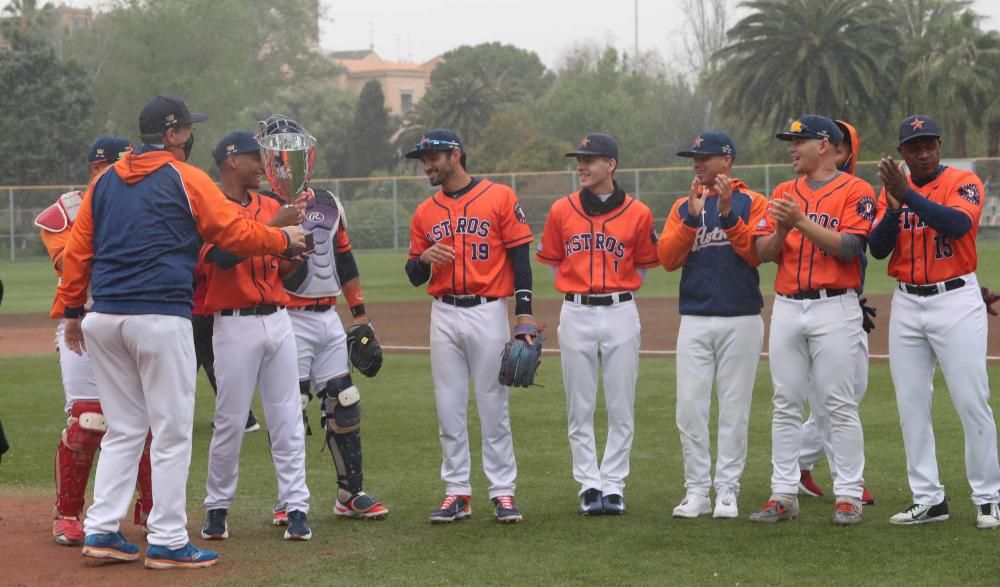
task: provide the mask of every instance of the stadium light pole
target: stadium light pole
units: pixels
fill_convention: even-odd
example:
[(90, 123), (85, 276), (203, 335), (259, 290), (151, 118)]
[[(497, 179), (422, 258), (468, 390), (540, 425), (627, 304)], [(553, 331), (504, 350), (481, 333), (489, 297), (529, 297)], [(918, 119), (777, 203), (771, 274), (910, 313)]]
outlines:
[(634, 0), (634, 58), (637, 59), (638, 57), (638, 0)]

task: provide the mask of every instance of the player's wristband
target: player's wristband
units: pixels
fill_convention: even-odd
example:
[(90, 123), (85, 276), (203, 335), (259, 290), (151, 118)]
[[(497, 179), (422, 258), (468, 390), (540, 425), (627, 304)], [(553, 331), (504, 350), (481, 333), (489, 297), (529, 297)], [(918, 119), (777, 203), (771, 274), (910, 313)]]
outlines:
[(65, 319), (76, 319), (82, 317), (85, 313), (85, 307), (72, 308), (66, 307), (63, 314)]
[(532, 294), (531, 290), (524, 289), (515, 291), (515, 316), (529, 315), (533, 315), (531, 302), (532, 300)]
[(366, 310), (364, 304), (358, 304), (350, 307), (350, 311), (353, 317), (361, 316), (366, 314)]

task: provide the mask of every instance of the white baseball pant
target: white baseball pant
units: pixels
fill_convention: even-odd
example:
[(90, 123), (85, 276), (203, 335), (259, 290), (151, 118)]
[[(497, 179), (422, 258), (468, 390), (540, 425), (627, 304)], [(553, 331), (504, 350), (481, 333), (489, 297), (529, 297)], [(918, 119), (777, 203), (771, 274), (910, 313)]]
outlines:
[(195, 361), (191, 320), (183, 317), (162, 315), (122, 315), (90, 313), (83, 319), (83, 329), (95, 376), (99, 397), (108, 427), (102, 441), (94, 485), (94, 502), (87, 512), (84, 524), (86, 534), (118, 532), (120, 519), (128, 512), (136, 483), (138, 466), (148, 432), (152, 430), (151, 452), (153, 507), (146, 524), (149, 531), (146, 542), (174, 549), (181, 548), (189, 542), (186, 526), (186, 486), (190, 464), (195, 398)]
[[(630, 468), (630, 453), (634, 435), (634, 410), (635, 388), (638, 374), (641, 327), (636, 304), (632, 300), (608, 306), (588, 306), (570, 301), (563, 301), (558, 331), (562, 370), (567, 403), (568, 435), (573, 461), (573, 477), (580, 485), (580, 493), (592, 488), (601, 490), (604, 495), (622, 495)], [(599, 371), (603, 376), (605, 404), (608, 418), (608, 434), (603, 457), (598, 466), (594, 427)]]
[(446, 495), (472, 495), (470, 479), (471, 458), (468, 437), (469, 379), (471, 375), (481, 425), (483, 469), (490, 483), (489, 498), (514, 494), (517, 471), (508, 410), (509, 389), (498, 382), (503, 347), (510, 338), (506, 298), (467, 308), (456, 307), (437, 300), (432, 303), (430, 323), (431, 362), (442, 452), (441, 478), (445, 483)]
[(795, 300), (781, 296), (775, 296), (770, 329), (769, 348), (770, 364), (774, 389), (772, 427), (772, 492), (776, 494), (797, 494), (800, 475), (799, 462), (804, 405), (808, 396), (811, 405), (821, 405), (830, 416), (834, 467), (838, 473), (834, 486), (835, 496), (861, 499), (862, 491), (861, 485), (864, 466), (864, 439), (854, 392), (855, 367), (862, 321), (856, 292), (849, 291), (841, 295), (813, 300)]
[(728, 317), (719, 317), (684, 315), (681, 319), (677, 342), (676, 378), (677, 384), (676, 420), (683, 453), (686, 491), (707, 497), (712, 484), (709, 421), (713, 382), (715, 380), (718, 406), (717, 456), (715, 474), (715, 488), (717, 493), (727, 489), (739, 493), (740, 479), (746, 463), (749, 414), (757, 367), (763, 342), (764, 326), (761, 315)]
[(215, 426), (209, 450), (209, 464), (204, 505), (207, 510), (230, 507), (235, 496), (238, 479), (239, 456), (245, 431), (246, 415), (250, 407), (255, 386), (259, 387), (270, 440), (270, 451), (277, 478), (278, 492), (277, 509), (308, 511), (309, 490), (306, 485), (305, 454), (305, 431), (302, 417), (297, 373), (295, 341), (287, 311), (280, 309), (275, 313), (264, 316), (225, 316), (215, 313), (213, 344), (218, 389), (214, 422)]
[(931, 506), (944, 500), (945, 492), (939, 478), (931, 409), (935, 366), (939, 363), (952, 400), (964, 429), (966, 470), (974, 504), (1000, 502), (1000, 466), (998, 462), (996, 425), (989, 403), (990, 393), (986, 365), (988, 324), (986, 310), (982, 300), (976, 275), (972, 273), (961, 277), (966, 281), (965, 287), (923, 298), (896, 288), (892, 300), (889, 329), (890, 367), (899, 412), (907, 463), (907, 472), (914, 503)]
[(289, 309), (288, 314), (291, 321), (296, 343), (298, 367), (298, 377), (300, 381), (310, 380), (315, 391), (320, 391), (325, 384), (334, 378), (348, 373), (349, 369), (345, 330), (337, 312), (332, 308), (324, 312)]
[(61, 375), (66, 403), (64, 409), (68, 414), (73, 403), (79, 401), (98, 400), (97, 387), (88, 351), (84, 351), (80, 356), (67, 348), (64, 339), (65, 320), (59, 320), (55, 334), (60, 364)]

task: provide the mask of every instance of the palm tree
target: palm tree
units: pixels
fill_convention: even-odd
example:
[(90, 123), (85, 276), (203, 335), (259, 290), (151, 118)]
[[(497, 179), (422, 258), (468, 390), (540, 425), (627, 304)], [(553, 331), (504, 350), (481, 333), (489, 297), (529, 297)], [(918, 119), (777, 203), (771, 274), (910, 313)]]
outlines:
[(872, 104), (878, 104), (879, 82), (892, 47), (892, 36), (887, 29), (889, 10), (883, 0), (751, 0), (741, 5), (753, 11), (728, 31), (730, 43), (714, 55), (718, 66), (711, 80), (719, 99), (720, 111), (748, 126), (759, 124), (781, 126), (791, 117), (807, 112), (830, 115), (838, 114), (856, 118), (872, 115)]
[(55, 19), (54, 7), (51, 2), (47, 2), (39, 8), (37, 0), (10, 0), (9, 4), (3, 8), (3, 13), (8, 19), (5, 23), (5, 28), (11, 28), (21, 34), (25, 34), (30, 30), (38, 31), (43, 33), (48, 31)]

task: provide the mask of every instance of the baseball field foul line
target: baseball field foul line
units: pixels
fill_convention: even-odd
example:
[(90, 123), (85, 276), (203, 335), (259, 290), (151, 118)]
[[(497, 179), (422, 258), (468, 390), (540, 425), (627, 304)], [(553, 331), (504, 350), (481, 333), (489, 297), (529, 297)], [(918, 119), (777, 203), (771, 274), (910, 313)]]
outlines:
[[(387, 350), (395, 351), (414, 352), (420, 351), (425, 352), (429, 352), (430, 346), (385, 345), (381, 348)], [(640, 355), (651, 356), (672, 356), (676, 355), (676, 350), (640, 350)], [(873, 359), (888, 360), (889, 354), (872, 354), (868, 356)], [(996, 355), (987, 355), (987, 361), (994, 362), (1000, 361), (1000, 356)], [(559, 349), (543, 349), (543, 354), (559, 354)], [(763, 351), (760, 356), (767, 358), (769, 353)]]

